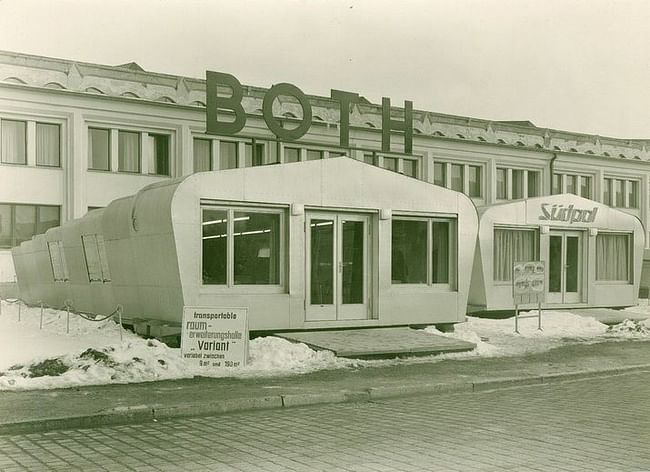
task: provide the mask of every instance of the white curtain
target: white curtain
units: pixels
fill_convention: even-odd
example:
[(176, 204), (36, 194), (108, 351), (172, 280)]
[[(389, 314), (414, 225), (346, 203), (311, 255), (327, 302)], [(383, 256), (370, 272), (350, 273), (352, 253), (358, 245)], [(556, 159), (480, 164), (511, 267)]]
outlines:
[(493, 277), (495, 281), (511, 281), (514, 262), (532, 261), (536, 259), (536, 238), (535, 231), (531, 230), (516, 230), (494, 229), (494, 260)]
[(57, 167), (60, 166), (60, 135), (59, 126), (55, 124), (49, 124), (37, 123), (36, 128), (36, 161), (37, 165)]
[(1, 134), (2, 148), (2, 162), (13, 164), (26, 164), (26, 126), (25, 122), (6, 120), (2, 120), (0, 126), (2, 130)]
[(629, 235), (623, 234), (613, 234), (599, 233), (596, 238), (596, 280), (615, 281), (629, 281)]
[(119, 171), (126, 172), (140, 172), (140, 133), (119, 131), (119, 147), (118, 151), (119, 157)]

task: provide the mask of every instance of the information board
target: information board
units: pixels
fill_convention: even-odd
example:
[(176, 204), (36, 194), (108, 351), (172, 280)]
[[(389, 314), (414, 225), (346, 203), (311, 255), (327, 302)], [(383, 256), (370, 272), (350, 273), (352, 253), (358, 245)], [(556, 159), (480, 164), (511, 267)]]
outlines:
[(515, 305), (530, 304), (538, 304), (545, 301), (545, 263), (542, 261), (529, 261), (525, 262), (515, 262), (513, 266), (513, 296)]
[(181, 356), (185, 362), (198, 370), (212, 371), (227, 368), (234, 368), (246, 365), (248, 356), (248, 342), (249, 338), (247, 308), (195, 307), (184, 307), (181, 334)]

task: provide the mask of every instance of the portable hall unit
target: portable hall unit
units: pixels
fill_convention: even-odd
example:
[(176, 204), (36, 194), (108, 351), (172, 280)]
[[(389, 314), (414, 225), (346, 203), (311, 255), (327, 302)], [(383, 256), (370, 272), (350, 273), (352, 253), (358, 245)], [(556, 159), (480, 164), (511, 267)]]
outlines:
[(540, 260), (545, 262), (545, 307), (615, 307), (633, 305), (637, 300), (644, 248), (644, 228), (637, 217), (594, 201), (571, 194), (560, 194), (501, 204), (479, 209), (479, 232), (476, 257), (474, 263), (469, 301), (469, 311), (514, 310), (512, 276), (514, 262)]
[(27, 302), (59, 306), (69, 298), (76, 309), (101, 314), (110, 312), (121, 303), (126, 318), (175, 324), (181, 321), (183, 306), (247, 307), (251, 330), (272, 330), (422, 324), (444, 324), (464, 321), (477, 231), (477, 213), (472, 201), (463, 194), (344, 157), (332, 159), (198, 173), (175, 180), (152, 184), (131, 197), (115, 200), (107, 208), (91, 211), (84, 217), (47, 231), (13, 250), (20, 292)]

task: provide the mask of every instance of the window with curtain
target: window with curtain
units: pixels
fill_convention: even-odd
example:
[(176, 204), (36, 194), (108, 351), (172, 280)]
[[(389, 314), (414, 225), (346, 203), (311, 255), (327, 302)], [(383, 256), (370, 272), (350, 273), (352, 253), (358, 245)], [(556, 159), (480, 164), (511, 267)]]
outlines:
[(540, 185), (539, 186), (540, 178), (540, 171), (532, 171), (528, 170), (527, 173), (527, 197), (535, 197), (540, 195), (539, 189)]
[(603, 233), (599, 232), (596, 237), (596, 280), (601, 281), (630, 281), (630, 235), (626, 234)]
[(110, 130), (106, 129), (89, 128), (88, 139), (88, 169), (109, 171), (110, 169), (111, 154), (110, 149)]
[(562, 174), (556, 174), (554, 173), (552, 177), (552, 194), (561, 194), (562, 192)]
[(434, 184), (439, 186), (446, 187), (446, 164), (441, 162), (434, 162)]
[(56, 124), (36, 123), (36, 162), (37, 166), (60, 167), (60, 126)]
[(592, 187), (591, 183), (592, 179), (590, 176), (581, 176), (581, 182), (580, 187), (581, 185), (580, 195), (585, 198), (591, 198), (592, 196), (591, 187)]
[(152, 144), (152, 160), (149, 167), (149, 172), (152, 174), (159, 175), (170, 176), (170, 149), (169, 142), (170, 138), (169, 135), (159, 134), (149, 134)]
[(1, 135), (0, 137), (1, 143), (1, 162), (12, 164), (20, 164), (24, 165), (27, 163), (26, 158), (26, 122), (11, 120), (3, 120), (0, 120)]
[(514, 262), (532, 261), (537, 260), (538, 251), (537, 244), (538, 239), (536, 230), (516, 230), (499, 228), (495, 228), (494, 233), (493, 277), (494, 281), (511, 281)]
[(578, 190), (577, 186), (578, 176), (576, 175), (567, 175), (565, 176), (566, 188), (566, 193), (568, 193), (576, 195), (578, 194)]
[(516, 169), (512, 169), (512, 199), (520, 199), (524, 197), (523, 184), (524, 186), (524, 170)]
[(479, 198), (482, 196), (481, 181), (481, 166), (468, 166), (468, 171), (469, 185), (468, 194), (470, 197)]
[(496, 173), (496, 181), (497, 199), (507, 199), (507, 170), (503, 168), (497, 168)]
[(222, 170), (229, 169), (233, 169), (238, 167), (238, 142), (219, 141), (219, 158), (220, 164), (219, 168)]
[(612, 179), (608, 178), (605, 178), (603, 184), (603, 203), (608, 204), (606, 205), (612, 206)]
[(212, 170), (212, 140), (195, 138), (193, 141), (193, 166), (194, 172), (208, 171)]
[(464, 176), (463, 174), (464, 166), (460, 164), (451, 164), (451, 171), (450, 188), (455, 191), (464, 192)]
[(120, 130), (118, 133), (118, 170), (121, 172), (125, 172), (140, 173), (140, 168), (141, 158), (140, 133), (136, 132), (129, 132)]

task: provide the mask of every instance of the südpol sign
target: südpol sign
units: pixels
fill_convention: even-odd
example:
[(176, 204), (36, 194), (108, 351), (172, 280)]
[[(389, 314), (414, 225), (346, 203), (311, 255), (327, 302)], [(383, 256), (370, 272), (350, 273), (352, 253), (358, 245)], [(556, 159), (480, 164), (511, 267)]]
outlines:
[[(309, 100), (299, 88), (289, 83), (281, 83), (272, 86), (264, 95), (262, 108), (264, 121), (269, 129), (278, 139), (286, 141), (295, 141), (307, 133), (312, 123), (312, 109)], [(242, 105), (243, 87), (237, 78), (230, 74), (206, 70), (207, 93), (206, 110), (206, 133), (216, 135), (234, 135), (241, 131), (246, 124), (246, 114)], [(401, 131), (404, 135), (404, 153), (412, 154), (412, 101), (405, 101), (403, 121), (390, 118), (390, 98), (382, 97), (382, 151), (390, 152), (391, 131)], [(291, 129), (283, 128), (272, 112), (273, 102), (280, 96), (290, 96), (296, 99), (302, 108), (303, 116), (298, 126)], [(338, 103), (341, 111), (339, 131), (339, 142), (341, 147), (349, 148), (350, 106), (360, 101), (359, 95), (355, 93), (331, 89), (331, 98)], [(235, 116), (233, 121), (220, 121), (218, 115), (220, 110), (227, 110)], [(231, 92), (229, 96), (218, 96), (217, 91), (219, 86), (230, 88)]]

